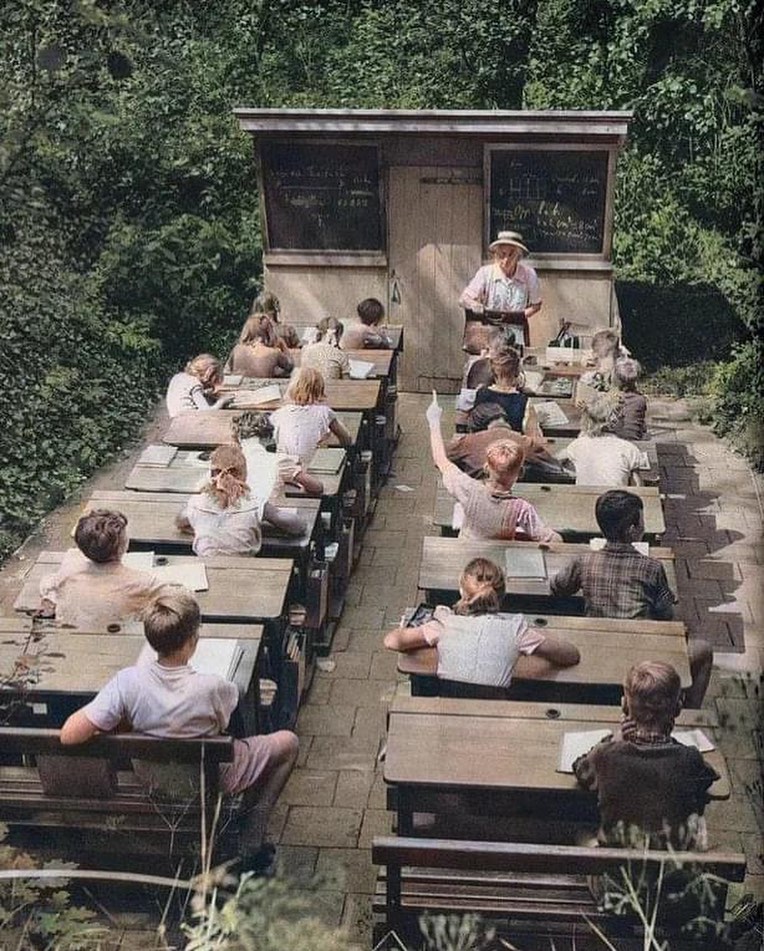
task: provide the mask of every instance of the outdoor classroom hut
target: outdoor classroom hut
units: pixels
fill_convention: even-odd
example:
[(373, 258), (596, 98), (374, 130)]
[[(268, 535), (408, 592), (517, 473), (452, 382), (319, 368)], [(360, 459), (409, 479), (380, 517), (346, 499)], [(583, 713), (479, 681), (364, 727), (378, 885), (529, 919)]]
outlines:
[(542, 346), (555, 336), (562, 317), (586, 328), (619, 325), (612, 266), (613, 199), (617, 156), (625, 141), (630, 112), (274, 109), (235, 109), (241, 128), (253, 136), (263, 225), (265, 288), (278, 296), (286, 319), (304, 326), (327, 315), (348, 318), (359, 300), (373, 295), (386, 305), (389, 323), (403, 325), (406, 344), (399, 376), (400, 388), (411, 391), (457, 391), (465, 359), (461, 347), (464, 321), (458, 297), (479, 266), (489, 260), (488, 244), (500, 230), (520, 231), (531, 252), (528, 261), (539, 273), (544, 307), (531, 321), (531, 346)]

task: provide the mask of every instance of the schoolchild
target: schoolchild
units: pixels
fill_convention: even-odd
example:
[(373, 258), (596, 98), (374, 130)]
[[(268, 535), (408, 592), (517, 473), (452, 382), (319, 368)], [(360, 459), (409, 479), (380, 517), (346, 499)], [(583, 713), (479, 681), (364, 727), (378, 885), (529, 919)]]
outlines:
[(472, 420), (483, 403), (498, 403), (502, 408), (506, 419), (513, 430), (534, 437), (541, 437), (537, 416), (528, 396), (521, 391), (521, 360), (519, 352), (515, 348), (503, 346), (500, 341), (489, 349), (490, 364), (494, 382), (487, 386), (478, 389), (470, 416), (471, 428), (475, 428)]
[(381, 302), (375, 298), (366, 298), (357, 305), (357, 320), (345, 327), (341, 342), (343, 350), (364, 349), (391, 349), (393, 343), (380, 325), (384, 317), (384, 308)]
[(624, 720), (619, 737), (605, 740), (574, 762), (573, 766), (579, 785), (597, 793), (601, 823), (599, 834), (600, 843), (615, 846), (703, 850), (708, 847), (703, 813), (708, 800), (708, 789), (719, 776), (705, 761), (696, 747), (684, 745), (671, 737), (675, 719), (681, 709), (681, 688), (679, 675), (671, 665), (662, 662), (646, 661), (632, 667), (625, 678), (623, 700)]
[(293, 367), (293, 361), (282, 341), (278, 337), (275, 325), (267, 314), (252, 314), (245, 322), (238, 341), (232, 352), (230, 359), (230, 369), (232, 373), (255, 378), (269, 378), (289, 375)]
[(121, 562), (129, 544), (126, 516), (119, 512), (97, 508), (85, 514), (78, 521), (74, 535), (77, 548), (66, 552), (58, 570), (40, 581), (41, 604), (37, 614), (42, 617), (55, 617), (60, 624), (93, 631), (101, 631), (112, 625), (138, 617), (161, 585), (152, 573), (127, 566)]
[[(669, 586), (664, 568), (659, 560), (642, 554), (633, 547), (633, 543), (641, 540), (644, 532), (643, 502), (639, 497), (625, 490), (611, 490), (598, 497), (595, 507), (595, 518), (606, 540), (604, 548), (575, 556), (550, 582), (551, 595), (568, 597), (582, 591), (586, 616), (634, 619), (672, 620), (674, 614), (675, 597)], [(685, 706), (700, 708), (710, 677), (713, 660), (712, 650), (705, 640), (693, 639), (687, 642), (692, 684), (685, 693)]]
[(171, 378), (166, 395), (166, 403), (168, 414), (172, 418), (188, 411), (221, 409), (230, 404), (234, 398), (230, 395), (220, 395), (224, 377), (222, 364), (217, 358), (209, 354), (201, 354), (190, 361), (182, 372), (176, 374)]
[(287, 535), (302, 536), (308, 528), (302, 519), (266, 501), (254, 499), (247, 483), (247, 461), (241, 449), (233, 444), (216, 447), (211, 458), (211, 478), (200, 493), (191, 497), (176, 520), (180, 530), (194, 533), (193, 551), (200, 556), (243, 554), (255, 554), (260, 550), (262, 538), (261, 519)]
[(437, 401), (437, 394), (433, 390), (433, 400), (425, 415), (429, 424), (432, 456), (443, 477), (444, 486), (452, 497), (463, 506), (464, 520), (459, 537), (513, 539), (517, 537), (544, 542), (561, 541), (561, 537), (544, 523), (533, 506), (525, 500), (512, 495), (512, 489), (517, 479), (524, 460), (523, 448), (512, 442), (500, 441), (490, 446), (486, 453), (487, 480), (482, 482), (471, 478), (448, 459), (441, 432), (442, 411)]
[(321, 372), (325, 380), (337, 380), (350, 375), (350, 365), (347, 353), (340, 348), (340, 342), (344, 331), (343, 324), (335, 318), (327, 317), (318, 322), (316, 329), (315, 341), (303, 347), (301, 357), (301, 367), (313, 368)]
[[(156, 652), (157, 660), (120, 670), (92, 701), (70, 716), (61, 729), (61, 741), (65, 746), (85, 743), (97, 734), (113, 731), (125, 720), (134, 731), (160, 737), (183, 738), (213, 736), (225, 731), (240, 697), (236, 685), (216, 675), (198, 673), (190, 664), (199, 639), (200, 613), (198, 604), (192, 594), (179, 586), (165, 586), (144, 612), (144, 628), (147, 641)], [(282, 730), (270, 734), (234, 740), (234, 761), (220, 765), (221, 788), (229, 795), (243, 793), (245, 818), (242, 833), (241, 868), (259, 869), (273, 857), (273, 847), (263, 846), (268, 816), (292, 770), (298, 753), (298, 740), (293, 732)]]
[(605, 392), (610, 389), (613, 381), (613, 373), (615, 362), (621, 351), (619, 335), (613, 330), (607, 328), (596, 331), (592, 338), (591, 348), (594, 364), (593, 368), (586, 371), (580, 376), (577, 390), (580, 399), (585, 400), (590, 398), (594, 392)]
[(274, 323), (279, 340), (287, 350), (299, 348), (301, 343), (296, 328), (291, 324), (282, 322), (280, 318), (280, 303), (278, 298), (274, 293), (263, 292), (255, 298), (250, 309), (250, 316), (254, 314), (266, 314)]
[(641, 485), (639, 472), (645, 463), (643, 454), (637, 446), (612, 433), (611, 429), (618, 414), (618, 402), (612, 393), (595, 393), (588, 402), (581, 405), (581, 434), (573, 440), (558, 455), (559, 461), (569, 461), (575, 467), (576, 485), (603, 486), (625, 486), (631, 484)]
[(646, 423), (647, 401), (645, 397), (637, 388), (638, 381), (641, 374), (641, 367), (638, 361), (627, 357), (619, 357), (615, 362), (613, 373), (613, 382), (618, 401), (616, 416), (610, 428), (615, 435), (627, 440), (640, 440), (646, 437)]
[(300, 367), (293, 375), (286, 393), (286, 402), (282, 407), (272, 413), (270, 418), (272, 423), (278, 452), (289, 457), (295, 468), (295, 478), (300, 477), (307, 490), (321, 495), (324, 487), (320, 481), (309, 477), (313, 489), (308, 489), (308, 483), (304, 481), (308, 476), (307, 468), (319, 446), (332, 432), (343, 446), (351, 446), (353, 437), (326, 402), (324, 380), (322, 375), (317, 369)]
[(528, 626), (522, 614), (499, 614), (506, 589), (504, 573), (494, 562), (484, 558), (475, 558), (467, 564), (460, 577), (460, 598), (453, 608), (438, 605), (431, 620), (418, 627), (394, 629), (384, 637), (384, 646), (389, 650), (406, 651), (436, 645), (438, 658), (437, 674), (440, 678), (489, 686), (507, 687), (510, 683), (513, 669), (520, 655), (532, 655), (560, 667), (574, 666), (580, 659), (578, 649), (569, 642), (550, 637), (539, 630)]

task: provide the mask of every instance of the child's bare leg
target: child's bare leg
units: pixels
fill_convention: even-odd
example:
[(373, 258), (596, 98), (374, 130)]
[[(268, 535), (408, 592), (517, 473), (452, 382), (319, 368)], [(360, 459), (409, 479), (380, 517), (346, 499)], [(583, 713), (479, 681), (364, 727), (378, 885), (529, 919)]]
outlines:
[(713, 663), (713, 652), (709, 644), (704, 640), (693, 640), (688, 641), (688, 654), (691, 677), (691, 685), (685, 692), (684, 702), (686, 707), (697, 709), (701, 708), (702, 704), (710, 679)]
[(298, 755), (299, 745), (297, 736), (290, 731), (283, 730), (269, 735), (268, 739), (274, 746), (269, 770), (256, 786), (252, 786), (245, 790), (244, 795), (245, 816), (242, 828), (241, 843), (241, 850), (244, 855), (253, 855), (262, 847), (265, 837), (268, 819), (271, 812), (294, 767)]
[(294, 477), (292, 481), (301, 486), (308, 494), (312, 495), (321, 496), (324, 490), (324, 486), (321, 481), (305, 471), (301, 471)]

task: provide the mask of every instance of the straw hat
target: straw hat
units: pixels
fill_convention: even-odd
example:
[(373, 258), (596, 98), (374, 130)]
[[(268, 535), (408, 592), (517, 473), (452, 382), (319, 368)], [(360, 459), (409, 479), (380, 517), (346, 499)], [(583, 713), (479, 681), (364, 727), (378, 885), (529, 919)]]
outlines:
[(493, 251), (496, 248), (502, 245), (509, 245), (520, 248), (525, 254), (529, 253), (528, 248), (524, 245), (521, 233), (510, 231), (500, 231), (494, 241), (489, 244), (489, 250)]

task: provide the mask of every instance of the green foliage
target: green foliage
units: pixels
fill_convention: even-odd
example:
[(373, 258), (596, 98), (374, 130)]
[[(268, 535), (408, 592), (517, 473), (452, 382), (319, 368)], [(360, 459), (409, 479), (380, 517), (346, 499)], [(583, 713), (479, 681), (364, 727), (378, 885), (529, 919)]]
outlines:
[(734, 348), (731, 361), (718, 366), (711, 382), (711, 392), (715, 402), (714, 427), (718, 432), (730, 435), (760, 470), (764, 470), (764, 349), (760, 338)]

